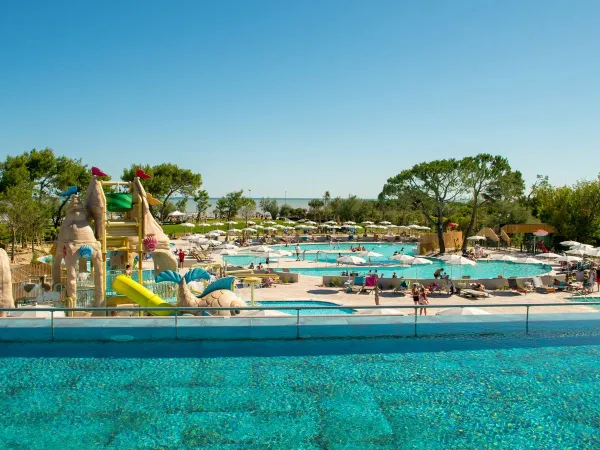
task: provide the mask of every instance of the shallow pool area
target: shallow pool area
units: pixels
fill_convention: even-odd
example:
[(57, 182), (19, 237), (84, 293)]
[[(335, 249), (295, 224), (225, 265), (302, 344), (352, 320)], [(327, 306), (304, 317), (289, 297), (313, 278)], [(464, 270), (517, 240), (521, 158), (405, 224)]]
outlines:
[[(278, 307), (291, 307), (298, 306), (302, 307), (319, 306), (336, 306), (337, 303), (320, 301), (266, 301), (262, 300), (255, 303), (259, 306)], [(304, 309), (300, 310), (300, 315), (329, 315), (352, 314), (355, 312), (353, 309), (340, 307), (339, 309)], [(296, 311), (288, 309), (283, 309), (280, 311), (290, 314), (296, 314)]]
[(0, 415), (3, 425), (1, 433), (4, 448), (222, 448), (385, 449), (408, 448), (438, 449), (457, 448), (598, 448), (600, 444), (600, 397), (598, 393), (600, 344), (599, 336), (556, 336), (540, 338), (406, 339), (212, 343), (167, 342), (6, 344), (0, 345)]
[(467, 265), (463, 266), (449, 265), (442, 261), (432, 258), (427, 258), (433, 263), (427, 265), (403, 266), (395, 264), (389, 265), (360, 265), (348, 267), (331, 266), (327, 267), (289, 268), (291, 272), (309, 276), (340, 276), (343, 271), (354, 271), (365, 276), (369, 271), (378, 273), (379, 277), (392, 278), (395, 272), (398, 278), (433, 278), (436, 269), (442, 268), (454, 279), (464, 276), (468, 276), (475, 279), (480, 278), (498, 278), (499, 274), (505, 277), (528, 277), (540, 275), (550, 272), (552, 267), (545, 264), (521, 264), (509, 262), (489, 261), (480, 261), (474, 266)]

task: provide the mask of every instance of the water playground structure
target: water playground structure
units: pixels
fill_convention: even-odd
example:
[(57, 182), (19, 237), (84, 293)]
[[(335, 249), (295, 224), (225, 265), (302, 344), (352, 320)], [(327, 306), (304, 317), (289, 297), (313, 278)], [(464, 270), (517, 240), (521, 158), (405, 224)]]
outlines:
[[(62, 291), (65, 307), (107, 307), (136, 304), (142, 307), (164, 307), (165, 311), (155, 311), (155, 315), (174, 315), (176, 306), (225, 307), (245, 306), (244, 302), (233, 291), (234, 277), (222, 278), (195, 291), (189, 288), (190, 283), (197, 280), (210, 281), (210, 274), (202, 268), (191, 269), (184, 277), (178, 273), (177, 261), (170, 247), (169, 239), (150, 212), (150, 202), (155, 205), (159, 201), (146, 193), (142, 184), (140, 173), (130, 182), (100, 180), (104, 173), (93, 167), (91, 180), (82, 199), (74, 186), (61, 194), (72, 198), (55, 243), (52, 259), (52, 291)], [(8, 257), (3, 250), (0, 254), (0, 307), (14, 307)], [(153, 270), (143, 269), (144, 257), (152, 258)], [(212, 314), (236, 314), (238, 311), (213, 311)], [(129, 276), (124, 273), (128, 265), (136, 270)]]

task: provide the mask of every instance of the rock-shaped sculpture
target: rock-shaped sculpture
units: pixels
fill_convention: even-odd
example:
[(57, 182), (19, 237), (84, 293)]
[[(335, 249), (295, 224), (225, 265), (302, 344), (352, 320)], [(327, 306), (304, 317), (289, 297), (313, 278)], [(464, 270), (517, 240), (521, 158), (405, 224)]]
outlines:
[(101, 183), (96, 176), (93, 176), (91, 181), (86, 190), (86, 196), (85, 207), (88, 213), (93, 219), (96, 239), (100, 240), (104, 229), (104, 214), (106, 205), (103, 190)]
[[(201, 297), (208, 307), (215, 307), (228, 308), (243, 307), (247, 305), (240, 297), (231, 290), (220, 289), (211, 292), (208, 294)], [(241, 311), (239, 310), (215, 310), (211, 311), (207, 311), (212, 315), (223, 316), (230, 316), (239, 315)]]
[(81, 203), (78, 196), (74, 196), (72, 202), (62, 223), (56, 243), (56, 249), (53, 261), (53, 286), (61, 282), (61, 261), (64, 257), (67, 272), (66, 295), (74, 302), (77, 296), (76, 283), (78, 261), (81, 256), (79, 249), (84, 246), (86, 254), (91, 249), (90, 259), (94, 269), (95, 298), (94, 306), (99, 307), (104, 306), (105, 302), (104, 294), (105, 290), (103, 265), (102, 260), (101, 245), (96, 239), (94, 232), (88, 219), (88, 213)]
[[(0, 249), (0, 308), (13, 308), (15, 307), (12, 289), (12, 281), (10, 265), (10, 260), (7, 253), (4, 249)], [(0, 317), (6, 317), (6, 312), (0, 312)]]
[[(151, 251), (153, 260), (155, 265), (155, 274), (170, 270), (177, 271), (177, 261), (170, 248), (170, 240), (161, 227), (151, 214), (145, 189), (142, 185), (139, 177), (135, 177), (132, 183), (133, 187), (133, 209), (126, 214), (127, 220), (137, 220), (141, 213), (142, 220), (144, 221), (144, 234), (143, 238), (152, 237), (157, 241), (152, 240), (152, 245), (155, 249)], [(130, 249), (136, 251), (138, 242), (137, 238), (129, 238)]]
[[(198, 279), (209, 279), (210, 275), (203, 269), (199, 268), (195, 268), (182, 277), (179, 273), (172, 271), (161, 272), (156, 278), (156, 282), (171, 281), (179, 284), (177, 292), (178, 306), (187, 307), (224, 307), (228, 308), (243, 307), (247, 304), (232, 291), (233, 285), (234, 277), (222, 278), (208, 285), (199, 297), (196, 297), (192, 294), (187, 285), (190, 281)], [(209, 311), (211, 315), (230, 316), (241, 314), (239, 310), (226, 311), (218, 310)]]

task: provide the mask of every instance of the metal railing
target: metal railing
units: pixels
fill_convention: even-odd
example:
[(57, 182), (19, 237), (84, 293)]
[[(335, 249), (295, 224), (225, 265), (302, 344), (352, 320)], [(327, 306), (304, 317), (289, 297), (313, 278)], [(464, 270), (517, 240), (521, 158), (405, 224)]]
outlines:
[[(474, 304), (456, 304), (451, 305), (372, 305), (350, 306), (339, 305), (325, 306), (318, 305), (310, 306), (256, 306), (234, 307), (177, 307), (173, 309), (173, 314), (169, 316), (152, 316), (152, 318), (164, 320), (173, 319), (175, 327), (175, 339), (178, 339), (178, 322), (182, 315), (188, 313), (198, 313), (207, 312), (209, 316), (195, 316), (199, 318), (223, 318), (224, 316), (215, 316), (209, 314), (217, 311), (295, 311), (296, 315), (284, 316), (247, 316), (241, 315), (224, 317), (231, 319), (295, 319), (296, 339), (300, 339), (300, 310), (336, 310), (344, 307), (355, 310), (378, 309), (414, 310), (414, 337), (418, 336), (417, 329), (419, 314), (419, 310), (458, 308), (473, 308)], [(72, 313), (79, 312), (104, 313), (104, 315), (89, 317), (61, 317), (60, 320), (69, 319), (80, 320), (85, 319), (112, 318), (105, 314), (113, 311), (122, 312), (131, 311), (137, 313), (171, 310), (164, 307), (122, 307), (54, 308), (25, 308), (0, 308), (0, 312), (50, 312), (51, 339), (54, 340), (54, 312)], [(600, 301), (595, 302), (541, 303), (489, 304), (477, 304), (476, 308), (525, 308), (525, 332), (529, 333), (530, 308), (534, 307), (583, 306), (600, 306)], [(311, 318), (349, 317), (362, 318), (375, 316), (363, 315), (359, 316), (346, 314), (340, 315), (310, 315)], [(376, 317), (399, 317), (395, 314), (384, 314)], [(25, 320), (31, 318), (10, 318), (8, 320)]]

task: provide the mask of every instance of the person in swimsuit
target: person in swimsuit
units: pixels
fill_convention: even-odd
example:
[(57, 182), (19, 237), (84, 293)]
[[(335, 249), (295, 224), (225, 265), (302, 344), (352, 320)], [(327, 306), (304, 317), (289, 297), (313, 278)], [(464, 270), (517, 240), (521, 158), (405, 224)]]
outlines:
[(419, 292), (417, 283), (414, 283), (412, 286), (412, 294), (414, 305), (418, 305), (419, 303)]

